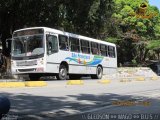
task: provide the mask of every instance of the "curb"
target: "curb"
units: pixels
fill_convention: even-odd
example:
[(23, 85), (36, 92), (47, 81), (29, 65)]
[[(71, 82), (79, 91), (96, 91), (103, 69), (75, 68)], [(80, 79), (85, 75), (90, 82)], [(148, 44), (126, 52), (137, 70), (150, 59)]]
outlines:
[(25, 87), (38, 87), (47, 86), (47, 83), (43, 81), (29, 81), (27, 82), (0, 82), (0, 88), (12, 88)]
[(24, 83), (26, 87), (38, 87), (47, 86), (47, 83), (43, 81), (28, 81)]
[(155, 76), (150, 79), (152, 80), (158, 80), (158, 78), (159, 77)]
[(24, 82), (0, 82), (0, 87), (3, 88), (14, 88), (21, 87), (25, 87), (25, 86)]
[(137, 76), (136, 81), (145, 81), (145, 78), (143, 77), (138, 77)]
[(99, 80), (96, 82), (103, 84), (107, 84), (111, 83), (111, 80)]
[(119, 81), (121, 82), (130, 82), (132, 81), (126, 78), (124, 78)]
[(67, 83), (67, 85), (84, 85), (84, 81), (82, 80), (68, 80)]

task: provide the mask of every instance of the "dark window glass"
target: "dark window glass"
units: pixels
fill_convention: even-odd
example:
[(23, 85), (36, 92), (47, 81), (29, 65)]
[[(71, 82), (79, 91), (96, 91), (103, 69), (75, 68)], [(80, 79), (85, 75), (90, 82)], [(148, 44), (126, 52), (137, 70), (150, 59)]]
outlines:
[(91, 43), (91, 50), (92, 54), (94, 54), (98, 55), (99, 54), (99, 50), (98, 43), (92, 42)]
[(58, 51), (58, 44), (57, 37), (53, 35), (48, 35), (46, 36), (47, 42), (47, 50), (49, 54), (53, 53)]
[(107, 46), (103, 44), (101, 44), (100, 47), (100, 54), (103, 56), (108, 56), (108, 53)]
[(80, 50), (79, 39), (70, 37), (69, 39), (70, 43), (70, 50), (74, 52), (80, 52)]
[(60, 50), (69, 50), (68, 47), (68, 37), (67, 36), (59, 35), (59, 46)]
[(115, 47), (112, 46), (108, 46), (108, 53), (109, 57), (115, 58)]
[(81, 47), (82, 53), (86, 53), (89, 54), (90, 52), (89, 41), (81, 40)]

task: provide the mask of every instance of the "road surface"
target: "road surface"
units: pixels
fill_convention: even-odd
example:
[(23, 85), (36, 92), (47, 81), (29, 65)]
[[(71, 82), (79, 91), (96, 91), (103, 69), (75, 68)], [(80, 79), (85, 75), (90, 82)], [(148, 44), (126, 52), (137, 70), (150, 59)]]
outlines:
[(11, 88), (0, 88), (0, 95), (5, 95), (10, 99), (11, 103), (11, 108), (9, 114), (8, 112), (8, 117), (21, 119), (50, 120), (65, 120), (63, 119), (70, 120), (100, 119), (123, 120), (127, 120), (131, 119), (139, 120), (139, 119), (143, 120), (156, 119), (156, 120), (160, 119), (160, 80), (133, 81), (129, 82), (120, 82), (117, 80), (112, 81), (110, 84), (101, 84), (96, 81), (98, 80), (84, 79), (84, 85), (66, 85), (67, 81), (55, 81), (57, 80), (50, 81), (46, 81), (49, 86), (41, 87), (33, 87)]

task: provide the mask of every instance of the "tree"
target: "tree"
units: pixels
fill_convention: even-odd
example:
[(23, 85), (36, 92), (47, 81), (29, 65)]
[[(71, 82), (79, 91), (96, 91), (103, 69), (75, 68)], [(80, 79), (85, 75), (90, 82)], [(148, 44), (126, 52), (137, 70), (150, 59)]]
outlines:
[(112, 13), (110, 13), (112, 9), (113, 5), (112, 0), (88, 0), (90, 1), (82, 0), (77, 0), (79, 1), (71, 0), (37, 0), (1, 0), (0, 3), (0, 17), (1, 15), (0, 22), (0, 35), (2, 35), (2, 40), (5, 53), (5, 39), (11, 37), (12, 33), (14, 30), (26, 27), (41, 26), (51, 27), (59, 29), (62, 28), (66, 31), (84, 35), (95, 37), (99, 36), (103, 32), (106, 22), (110, 18)]
[(127, 61), (130, 62), (135, 59), (137, 63), (141, 63), (144, 62), (149, 54), (150, 51), (151, 50), (146, 47), (146, 44), (150, 44), (146, 41), (149, 41), (155, 38), (157, 39), (159, 35), (159, 19), (159, 11), (156, 7), (152, 6), (149, 5), (148, 0), (138, 0), (134, 1), (130, 0), (126, 1), (127, 0), (115, 0), (116, 7), (115, 11), (112, 16), (112, 19), (116, 20), (115, 25), (116, 26), (117, 26), (116, 32), (118, 36), (115, 37), (122, 40), (120, 40), (116, 43), (120, 46), (120, 51), (117, 52), (121, 55), (123, 53), (124, 58), (122, 57), (119, 58), (121, 62)]
[(160, 45), (159, 47), (160, 43), (160, 40), (151, 40), (153, 41), (149, 41), (146, 47), (146, 48), (150, 50), (150, 53), (157, 53), (155, 54), (151, 54), (152, 60), (153, 58), (156, 59), (160, 60)]

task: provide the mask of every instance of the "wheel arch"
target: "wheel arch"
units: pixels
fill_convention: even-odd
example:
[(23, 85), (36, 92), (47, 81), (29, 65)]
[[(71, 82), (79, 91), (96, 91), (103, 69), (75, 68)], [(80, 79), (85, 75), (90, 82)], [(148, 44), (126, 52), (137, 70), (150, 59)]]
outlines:
[(99, 63), (97, 67), (99, 67), (99, 65), (102, 69), (103, 71), (103, 66), (100, 64)]
[(60, 64), (60, 66), (63, 65), (67, 68), (67, 72), (69, 72), (69, 65), (66, 61), (62, 61)]

